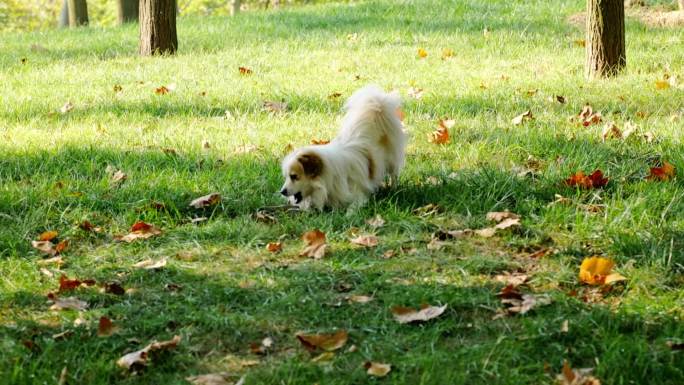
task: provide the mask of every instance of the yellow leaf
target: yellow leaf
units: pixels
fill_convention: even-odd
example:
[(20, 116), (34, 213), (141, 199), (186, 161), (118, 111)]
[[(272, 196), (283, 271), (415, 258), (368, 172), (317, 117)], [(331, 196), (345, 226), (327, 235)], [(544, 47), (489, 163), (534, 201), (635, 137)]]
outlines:
[(391, 370), (391, 364), (387, 364), (375, 362), (369, 362), (364, 363), (364, 368), (367, 369), (367, 374), (378, 377), (383, 377), (387, 375)]
[(421, 58), (426, 58), (428, 55), (427, 51), (425, 49), (421, 48), (419, 48), (418, 51), (418, 57)]
[(658, 90), (662, 90), (670, 88), (670, 83), (666, 80), (657, 80), (655, 83), (655, 88)]
[(614, 264), (612, 260), (600, 257), (591, 257), (584, 259), (580, 267), (579, 278), (581, 282), (591, 285), (602, 285), (623, 280), (627, 279), (620, 274), (614, 273), (610, 274)]

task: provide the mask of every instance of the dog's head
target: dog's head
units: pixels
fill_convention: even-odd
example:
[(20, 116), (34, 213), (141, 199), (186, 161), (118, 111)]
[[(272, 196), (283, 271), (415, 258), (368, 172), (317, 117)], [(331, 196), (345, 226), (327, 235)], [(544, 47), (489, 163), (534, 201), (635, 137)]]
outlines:
[(323, 162), (320, 156), (314, 152), (308, 151), (303, 151), (291, 154), (286, 157), (282, 164), (282, 170), (285, 182), (280, 192), (284, 196), (288, 197), (292, 196), (297, 204), (301, 203), (303, 199), (310, 195), (314, 189), (313, 183), (319, 178), (323, 171)]

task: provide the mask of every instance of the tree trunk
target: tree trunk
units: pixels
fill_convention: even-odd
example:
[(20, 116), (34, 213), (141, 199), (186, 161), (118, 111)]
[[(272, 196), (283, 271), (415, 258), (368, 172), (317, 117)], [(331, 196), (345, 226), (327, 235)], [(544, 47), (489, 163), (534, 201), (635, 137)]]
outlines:
[(139, 13), (139, 0), (118, 0), (117, 9), (118, 7), (118, 20), (119, 24), (123, 24), (129, 22), (137, 22)]
[(678, 2), (679, 6), (679, 10), (683, 12), (684, 12), (684, 0), (679, 0)]
[(624, 16), (624, 0), (587, 0), (586, 35), (586, 52), (585, 75), (589, 79), (616, 75), (626, 64)]
[[(230, 5), (231, 5), (230, 12), (231, 16), (235, 16), (238, 12), (239, 14), (241, 4), (241, 0), (231, 0)], [(684, 1), (684, 0), (680, 0), (683, 1)]]
[(58, 21), (58, 24), (59, 28), (65, 28), (69, 26), (69, 13), (68, 8), (69, 10), (68, 0), (63, 0), (63, 4), (61, 10)]
[(176, 30), (176, 0), (140, 0), (139, 4), (140, 30), (139, 51), (141, 55), (172, 54), (176, 51), (178, 44)]
[(68, 11), (69, 27), (75, 27), (89, 24), (88, 23), (88, 16), (87, 5), (86, 0), (68, 0)]

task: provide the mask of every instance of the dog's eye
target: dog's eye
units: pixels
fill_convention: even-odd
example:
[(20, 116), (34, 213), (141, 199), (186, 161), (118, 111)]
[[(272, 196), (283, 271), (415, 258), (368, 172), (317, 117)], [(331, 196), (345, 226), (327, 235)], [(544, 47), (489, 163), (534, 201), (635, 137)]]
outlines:
[(290, 178), (292, 181), (296, 181), (298, 178), (299, 177), (295, 174), (290, 174)]

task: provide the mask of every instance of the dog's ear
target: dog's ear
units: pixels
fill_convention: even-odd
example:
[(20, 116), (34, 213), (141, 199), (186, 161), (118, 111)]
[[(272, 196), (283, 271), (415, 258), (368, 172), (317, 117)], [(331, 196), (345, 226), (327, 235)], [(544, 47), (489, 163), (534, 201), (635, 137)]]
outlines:
[(323, 167), (323, 163), (321, 159), (317, 154), (311, 153), (307, 153), (301, 155), (297, 158), (298, 162), (302, 165), (304, 172), (309, 178), (314, 178), (322, 174)]

